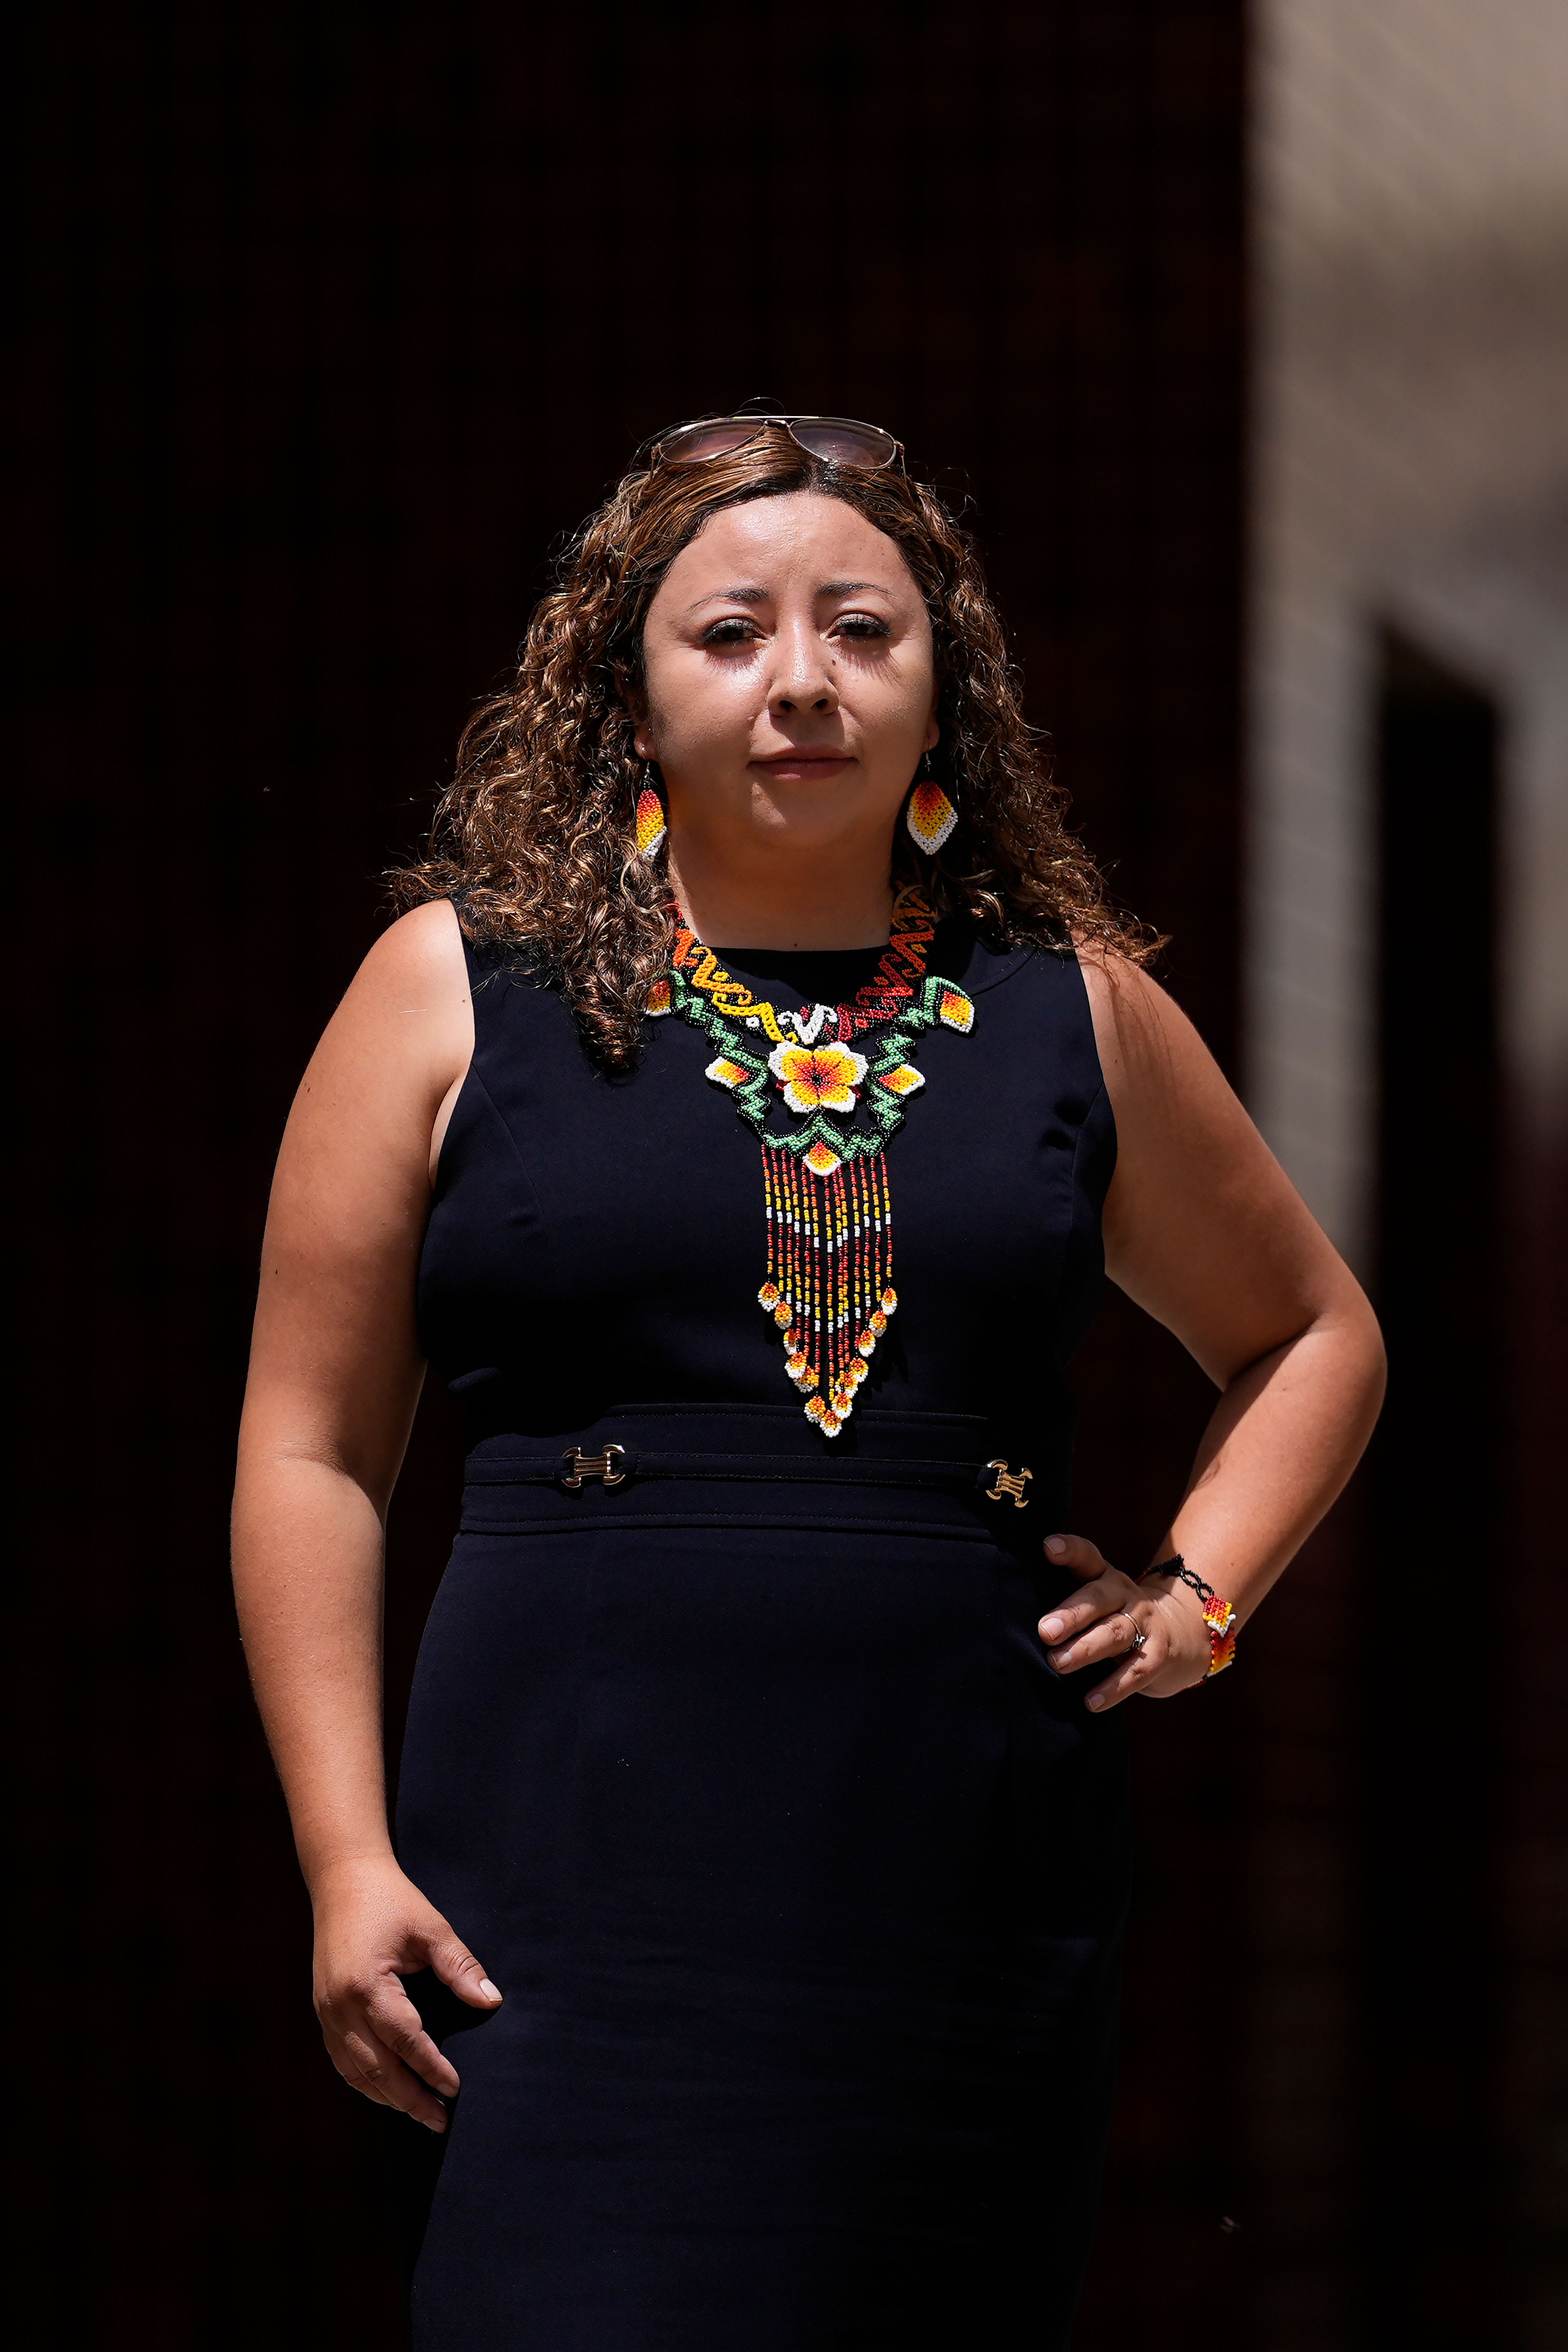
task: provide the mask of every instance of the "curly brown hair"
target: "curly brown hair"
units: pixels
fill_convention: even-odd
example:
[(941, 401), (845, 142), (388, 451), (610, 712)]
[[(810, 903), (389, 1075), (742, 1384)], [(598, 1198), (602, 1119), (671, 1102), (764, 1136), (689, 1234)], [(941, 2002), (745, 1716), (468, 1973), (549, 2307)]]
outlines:
[(642, 688), (644, 616), (670, 563), (716, 510), (752, 499), (807, 490), (843, 500), (896, 542), (928, 605), (933, 634), (941, 740), (931, 762), (960, 819), (937, 859), (920, 858), (900, 826), (895, 863), (919, 872), (940, 912), (964, 911), (1002, 937), (1095, 942), (1142, 962), (1160, 942), (1107, 902), (1100, 870), (1065, 824), (1067, 800), (1023, 714), (1004, 635), (972, 542), (931, 490), (896, 467), (877, 472), (834, 466), (805, 451), (782, 428), (769, 427), (741, 450), (691, 467), (640, 466), (631, 470), (566, 548), (555, 587), (532, 614), (513, 686), (479, 708), (461, 736), (456, 775), (437, 810), (428, 855), (391, 877), (400, 904), (454, 896), (471, 939), (513, 944), (571, 1005), (589, 1050), (606, 1069), (626, 1070), (637, 1059), (649, 986), (668, 963), (673, 932), (664, 874), (636, 855), (634, 814), (647, 772), (634, 749), (633, 702)]

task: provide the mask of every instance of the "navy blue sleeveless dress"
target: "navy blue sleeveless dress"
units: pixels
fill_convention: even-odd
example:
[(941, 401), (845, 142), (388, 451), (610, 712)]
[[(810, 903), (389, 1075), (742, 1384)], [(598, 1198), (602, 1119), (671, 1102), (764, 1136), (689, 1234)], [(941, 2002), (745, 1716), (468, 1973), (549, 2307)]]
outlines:
[[(591, 1066), (559, 997), (470, 948), (478, 1045), (444, 1144), (418, 1286), (424, 1349), (473, 1421), (463, 1523), (421, 1647), (396, 1812), (403, 1865), (479, 1954), (507, 1999), (491, 2018), (436, 1999), (426, 2013), (462, 2076), (413, 2285), (416, 2352), (1005, 2352), (1065, 2345), (1090, 2227), (1110, 2102), (1127, 1862), (1124, 1732), (1047, 1665), (1036, 1624), (1069, 1580), (1046, 1563), (1040, 1539), (1066, 1524), (1073, 1406), (1064, 1373), (1103, 1285), (1100, 1220), (1115, 1145), (1081, 972), (1070, 953), (998, 948), (948, 922), (930, 962), (973, 1000), (973, 1031), (921, 1040), (922, 1087), (888, 1149), (900, 1303), (843, 1433), (829, 1441), (806, 1422), (756, 1294), (765, 1254), (760, 1146), (706, 1069), (713, 1046), (679, 1018), (654, 1024), (636, 1074), (610, 1080)], [(727, 968), (783, 1006), (843, 999), (871, 976), (878, 955), (725, 953)], [(568, 1488), (574, 1450), (620, 1469)], [(987, 1465), (1007, 1463), (1023, 1507)]]

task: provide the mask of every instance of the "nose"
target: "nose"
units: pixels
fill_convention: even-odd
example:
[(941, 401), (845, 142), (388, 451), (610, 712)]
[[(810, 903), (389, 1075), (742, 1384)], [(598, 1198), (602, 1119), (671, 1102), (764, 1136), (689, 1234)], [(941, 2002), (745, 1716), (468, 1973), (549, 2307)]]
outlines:
[(810, 712), (818, 715), (831, 714), (838, 709), (839, 698), (829, 662), (814, 619), (802, 615), (791, 625), (780, 628), (774, 639), (775, 665), (769, 697), (770, 712), (775, 716)]

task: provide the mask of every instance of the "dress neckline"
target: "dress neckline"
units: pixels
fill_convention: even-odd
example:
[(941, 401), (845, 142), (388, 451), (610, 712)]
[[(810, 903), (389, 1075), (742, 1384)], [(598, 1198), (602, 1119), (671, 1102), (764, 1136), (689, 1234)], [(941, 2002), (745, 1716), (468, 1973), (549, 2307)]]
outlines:
[(710, 951), (724, 963), (744, 961), (752, 963), (841, 961), (879, 957), (885, 950), (888, 941), (863, 947), (821, 950), (751, 948), (747, 947), (716, 947)]

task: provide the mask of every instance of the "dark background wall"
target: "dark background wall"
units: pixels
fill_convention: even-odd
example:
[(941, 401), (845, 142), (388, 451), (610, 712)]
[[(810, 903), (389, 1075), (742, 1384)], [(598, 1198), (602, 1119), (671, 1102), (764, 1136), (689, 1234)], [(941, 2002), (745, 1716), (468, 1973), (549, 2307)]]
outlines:
[[(244, 1680), (224, 1577), (226, 1492), (265, 1190), (289, 1097), (323, 1020), (384, 916), (380, 873), (416, 836), (467, 709), (508, 664), (553, 541), (594, 502), (650, 428), (754, 394), (887, 422), (971, 512), (1084, 827), (1123, 899), (1175, 937), (1167, 977), (1227, 1065), (1237, 1046), (1244, 41), (1239, 0), (1085, 0), (775, 12), (684, 5), (100, 8), (68, 1), (35, 16), (25, 166), (32, 247), (21, 374), (28, 460), (18, 567), (29, 631), (16, 909), (37, 1016), (23, 1063), (28, 1185), (13, 1279), (31, 1303), (23, 1487), (41, 1504), (21, 1560), (16, 1698), (28, 1771), (26, 1917), (48, 1963), (32, 1979), (29, 2344), (378, 2347), (395, 2342), (380, 2116), (352, 2100), (321, 2058), (307, 1999), (308, 1916)], [(1223, 1824), (1242, 1815), (1260, 1707), (1242, 1679), (1136, 1722), (1146, 1806), (1125, 2075), (1102, 2244), (1080, 2337), (1085, 2347), (1244, 2344), (1286, 2257), (1248, 2201), (1248, 2131), (1226, 2018), (1237, 1979), (1236, 1869)], [(1087, 1355), (1081, 1525), (1129, 1562), (1152, 1541), (1206, 1406), (1204, 1384), (1164, 1337), (1115, 1304)], [(426, 1408), (392, 1530), (392, 1717), (444, 1549), (455, 1465), (450, 1426)]]

